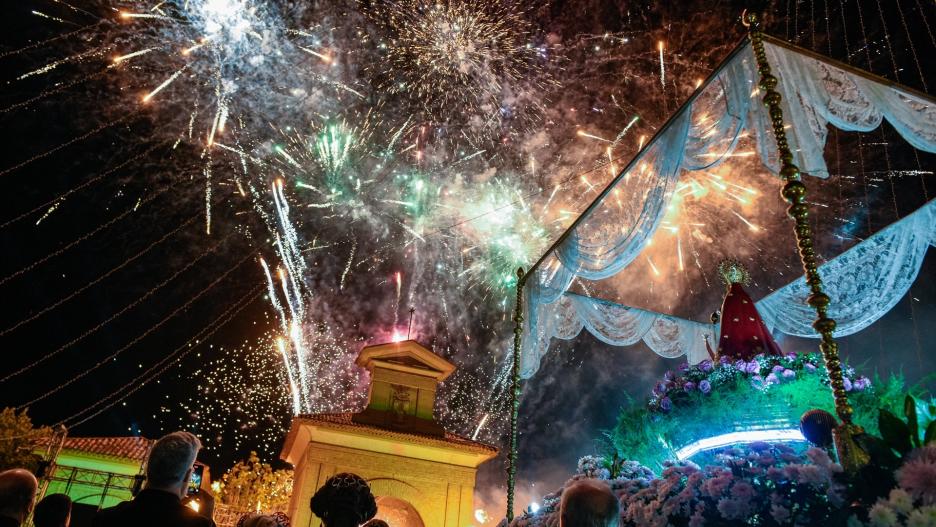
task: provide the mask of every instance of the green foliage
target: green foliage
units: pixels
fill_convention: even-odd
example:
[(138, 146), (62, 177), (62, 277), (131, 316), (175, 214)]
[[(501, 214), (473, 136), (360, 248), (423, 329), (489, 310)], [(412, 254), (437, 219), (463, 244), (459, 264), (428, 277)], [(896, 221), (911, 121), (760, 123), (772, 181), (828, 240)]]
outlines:
[(40, 440), (51, 437), (53, 431), (48, 427), (34, 427), (25, 409), (18, 413), (12, 408), (4, 408), (0, 413), (0, 471), (15, 468), (25, 468), (32, 471), (36, 469), (42, 457), (33, 452), (41, 447)]
[[(879, 419), (879, 426), (881, 437), (886, 445), (902, 457), (913, 449), (928, 444), (935, 439), (932, 429), (936, 423), (928, 413), (922, 415), (916, 411), (921, 402), (908, 393), (905, 398), (903, 407), (905, 420), (884, 408), (880, 408)], [(925, 431), (921, 439), (921, 430)]]
[(273, 470), (269, 464), (261, 462), (256, 452), (251, 452), (248, 459), (239, 462), (223, 476), (220, 484), (219, 495), (221, 502), (232, 507), (248, 510), (273, 511), (285, 511), (292, 493), (293, 475), (292, 470)]
[[(674, 457), (675, 450), (697, 439), (737, 430), (739, 425), (748, 426), (769, 421), (785, 421), (787, 426), (796, 427), (802, 414), (811, 409), (824, 409), (834, 414), (834, 402), (825, 376), (819, 373), (801, 374), (796, 379), (762, 389), (753, 387), (748, 379), (740, 377), (720, 385), (707, 395), (697, 391), (681, 394), (668, 415), (649, 411), (645, 405), (632, 404), (621, 412), (613, 434), (613, 441), (620, 457), (635, 460), (653, 468), (660, 468), (663, 462)], [(848, 394), (855, 411), (853, 420), (871, 434), (879, 434), (879, 408), (891, 412), (901, 412), (905, 404), (906, 390), (902, 376), (892, 376), (886, 379), (874, 378), (871, 389)]]

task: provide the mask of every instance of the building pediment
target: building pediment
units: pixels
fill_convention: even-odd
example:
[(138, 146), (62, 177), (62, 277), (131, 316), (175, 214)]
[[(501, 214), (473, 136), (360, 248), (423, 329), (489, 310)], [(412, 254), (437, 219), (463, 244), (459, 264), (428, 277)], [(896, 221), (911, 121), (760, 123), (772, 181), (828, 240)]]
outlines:
[(356, 364), (372, 371), (378, 367), (431, 378), (440, 383), (455, 371), (455, 366), (448, 361), (437, 355), (417, 342), (412, 340), (368, 346), (363, 349), (356, 360)]

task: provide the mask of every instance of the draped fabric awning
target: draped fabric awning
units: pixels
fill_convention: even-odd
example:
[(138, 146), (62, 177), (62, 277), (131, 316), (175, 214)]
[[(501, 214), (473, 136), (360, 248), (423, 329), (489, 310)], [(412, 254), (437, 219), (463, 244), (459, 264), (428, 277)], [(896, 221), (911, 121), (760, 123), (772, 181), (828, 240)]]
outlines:
[[(752, 137), (761, 164), (775, 174), (780, 166), (767, 108), (760, 101), (755, 62), (749, 42), (744, 41), (735, 50), (574, 223), (558, 243), (526, 275), (524, 287), (525, 321), (521, 368), (524, 378), (535, 374), (552, 338), (572, 339), (584, 327), (607, 344), (623, 346), (642, 340), (656, 353), (669, 358), (688, 354), (691, 362), (705, 357), (703, 335), (711, 335), (712, 326), (568, 292), (575, 278), (594, 281), (612, 278), (630, 265), (656, 233), (680, 178), (691, 172), (711, 169), (729, 158), (743, 137)], [(877, 128), (885, 118), (913, 148), (936, 153), (936, 106), (926, 96), (859, 73), (770, 38), (764, 45), (778, 83), (794, 161), (808, 175), (826, 179), (829, 174), (823, 154), (830, 124), (844, 131), (866, 132)], [(831, 313), (839, 322), (838, 335), (846, 335), (863, 329), (888, 311), (901, 298), (917, 275), (926, 249), (933, 242), (934, 208), (931, 204), (878, 233), (824, 265), (821, 272), (834, 301)], [(804, 302), (806, 288), (801, 278), (757, 303), (765, 321), (773, 330), (800, 336), (814, 336), (811, 325), (814, 314)]]

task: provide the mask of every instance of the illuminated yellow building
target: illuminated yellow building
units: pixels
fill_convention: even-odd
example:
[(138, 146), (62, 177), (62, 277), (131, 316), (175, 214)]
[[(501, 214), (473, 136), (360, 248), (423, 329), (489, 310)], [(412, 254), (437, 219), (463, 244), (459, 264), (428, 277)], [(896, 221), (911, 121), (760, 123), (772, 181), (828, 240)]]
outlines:
[(371, 378), (367, 408), (359, 413), (301, 415), (294, 418), (280, 457), (295, 467), (294, 491), (289, 512), (293, 525), (315, 527), (322, 525), (310, 510), (310, 499), (331, 475), (343, 472), (351, 472), (367, 479), (378, 502), (378, 516), (394, 527), (467, 527), (474, 524), (473, 496), (477, 466), (497, 455), (497, 449), (447, 432), (433, 417), (437, 384), (454, 372), (455, 366), (414, 341), (407, 341), (364, 347), (357, 360), (357, 364), (370, 370)]

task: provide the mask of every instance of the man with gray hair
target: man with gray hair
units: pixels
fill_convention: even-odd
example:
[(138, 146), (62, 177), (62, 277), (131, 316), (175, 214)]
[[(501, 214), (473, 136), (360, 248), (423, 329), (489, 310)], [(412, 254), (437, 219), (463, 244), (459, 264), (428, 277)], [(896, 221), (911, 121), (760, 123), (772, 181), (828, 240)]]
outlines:
[(618, 527), (620, 520), (620, 504), (607, 483), (602, 481), (586, 479), (577, 481), (573, 483), (562, 492), (560, 507), (560, 527)]
[(0, 527), (18, 527), (24, 523), (34, 505), (38, 485), (35, 476), (26, 469), (12, 469), (0, 472)]
[(182, 504), (181, 500), (185, 497), (194, 468), (194, 463), (201, 446), (199, 439), (191, 433), (180, 431), (168, 434), (157, 441), (152, 448), (146, 463), (146, 479), (144, 488), (133, 500), (99, 512), (92, 522), (92, 527), (116, 527), (120, 526), (157, 527), (214, 527), (214, 522)]

